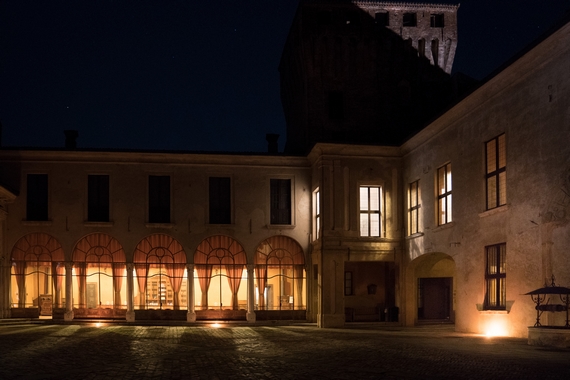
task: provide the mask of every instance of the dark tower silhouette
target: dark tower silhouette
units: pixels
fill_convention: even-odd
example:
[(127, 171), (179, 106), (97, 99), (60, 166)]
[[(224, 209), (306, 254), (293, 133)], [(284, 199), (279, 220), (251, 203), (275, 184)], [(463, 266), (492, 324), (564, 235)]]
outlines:
[(304, 154), (317, 142), (330, 142), (399, 145), (444, 109), (452, 98), (451, 71), (457, 43), (457, 6), (341, 0), (301, 0), (286, 42), (279, 67), (281, 82), (281, 98), (287, 125), (287, 140), (285, 149), (287, 153)]

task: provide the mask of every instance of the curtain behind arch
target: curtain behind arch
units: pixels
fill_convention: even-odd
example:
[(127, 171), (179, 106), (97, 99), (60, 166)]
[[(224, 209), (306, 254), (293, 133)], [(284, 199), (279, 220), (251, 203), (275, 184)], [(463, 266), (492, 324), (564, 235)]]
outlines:
[(247, 263), (247, 258), (244, 249), (237, 241), (230, 237), (222, 235), (216, 235), (204, 239), (197, 248), (194, 255), (194, 259), (195, 267), (197, 271), (202, 295), (202, 308), (208, 308), (208, 300), (207, 296), (212, 274), (213, 265), (218, 265), (223, 266), (226, 271), (229, 286), (232, 293), (232, 309), (238, 310), (238, 293), (244, 268)]
[(133, 259), (137, 276), (137, 282), (139, 286), (139, 291), (141, 295), (140, 307), (143, 308), (146, 306), (144, 293), (146, 293), (148, 273), (151, 265), (157, 265), (165, 268), (171, 286), (173, 291), (173, 309), (177, 310), (180, 309), (180, 298), (179, 296), (186, 265), (186, 254), (181, 244), (176, 240), (170, 236), (165, 234), (153, 234), (141, 240), (135, 249)]
[[(14, 274), (18, 290), (18, 307), (25, 307), (25, 300), (26, 288), (25, 284), (26, 278), (26, 268), (30, 262), (39, 265), (44, 265), (54, 267), (54, 264), (65, 262), (64, 252), (59, 241), (50, 235), (45, 233), (32, 233), (24, 236), (17, 241), (11, 251), (11, 261), (14, 268)], [(58, 288), (53, 279), (54, 283), (54, 287), (57, 293)], [(58, 272), (52, 272), (52, 277)], [(61, 282), (58, 289), (61, 290)]]
[(303, 251), (300, 245), (290, 237), (280, 235), (271, 237), (261, 242), (256, 251), (254, 259), (255, 269), (259, 295), (258, 302), (259, 309), (263, 310), (266, 306), (266, 302), (264, 294), (267, 283), (267, 272), (268, 266), (276, 266), (284, 268), (290, 268), (293, 272), (293, 280), (295, 284), (296, 297), (295, 298), (295, 303), (298, 307), (302, 305), (302, 297), (304, 264), (305, 264)]
[[(114, 238), (109, 235), (101, 233), (94, 233), (85, 236), (77, 242), (72, 253), (72, 257), (77, 273), (79, 288), (79, 301), (78, 306), (81, 308), (86, 308), (86, 290), (87, 270), (88, 266), (96, 266), (99, 272), (103, 267), (111, 267), (112, 271), (113, 295), (113, 307), (121, 307), (121, 293), (123, 273), (126, 266), (126, 257), (122, 245)], [(99, 301), (101, 297), (99, 293)]]

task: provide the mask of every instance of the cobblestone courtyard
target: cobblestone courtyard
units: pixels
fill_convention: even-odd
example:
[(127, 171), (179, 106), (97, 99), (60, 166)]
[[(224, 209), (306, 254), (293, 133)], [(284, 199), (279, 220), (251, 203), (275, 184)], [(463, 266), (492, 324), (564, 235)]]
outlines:
[(266, 326), (222, 326), (216, 329), (210, 325), (182, 326), (141, 326), (107, 325), (97, 327), (93, 324), (61, 325), (21, 323), (0, 325), (0, 379), (416, 379), (570, 379), (570, 351), (527, 346), (525, 339), (485, 337), (455, 333), (451, 327), (391, 328), (353, 325), (345, 329), (319, 329), (312, 325)]

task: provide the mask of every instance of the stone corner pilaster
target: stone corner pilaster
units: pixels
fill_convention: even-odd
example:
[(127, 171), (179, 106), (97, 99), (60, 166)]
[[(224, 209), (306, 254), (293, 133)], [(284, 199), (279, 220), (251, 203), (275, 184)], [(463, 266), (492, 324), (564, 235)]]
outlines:
[(64, 314), (64, 320), (67, 321), (72, 321), (74, 318), (74, 312), (72, 311), (66, 311)]
[(196, 322), (196, 313), (194, 312), (188, 312), (187, 315), (187, 322)]

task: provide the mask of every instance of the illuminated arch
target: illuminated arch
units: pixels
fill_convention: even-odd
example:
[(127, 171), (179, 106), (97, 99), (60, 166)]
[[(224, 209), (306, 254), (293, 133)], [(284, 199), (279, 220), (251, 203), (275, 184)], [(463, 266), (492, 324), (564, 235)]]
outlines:
[[(143, 309), (149, 306), (158, 306), (160, 309), (172, 306), (175, 310), (180, 309), (180, 296), (186, 263), (186, 254), (182, 246), (177, 240), (166, 234), (153, 234), (142, 239), (135, 248), (133, 259), (135, 266), (139, 291), (139, 308)], [(169, 284), (173, 292), (172, 305), (169, 305), (168, 297), (163, 297), (163, 286), (166, 286), (166, 282), (161, 281), (163, 276), (169, 278)], [(157, 289), (154, 293), (147, 292), (147, 279), (158, 277)], [(151, 297), (147, 297), (149, 293)]]
[[(61, 299), (63, 280), (65, 273), (64, 260), (65, 262), (64, 252), (59, 241), (49, 234), (43, 233), (31, 233), (24, 236), (17, 241), (11, 251), (11, 259), (13, 267), (13, 277), (16, 284), (13, 286), (14, 292), (11, 297), (16, 300), (19, 308), (29, 306), (34, 304), (34, 298), (38, 298), (41, 293), (47, 293), (47, 289), (40, 290), (40, 276), (45, 276), (49, 279), (51, 276), (51, 283), (54, 294), (54, 307), (61, 307)], [(26, 297), (29, 296), (31, 302), (27, 302)], [(26, 286), (27, 278), (30, 283)], [(35, 289), (32, 283), (36, 284)]]
[(11, 257), (12, 261), (19, 261), (62, 262), (65, 260), (63, 250), (59, 241), (50, 235), (45, 233), (31, 233), (24, 236), (17, 241), (12, 250)]
[[(94, 308), (106, 306), (116, 308), (123, 307), (121, 299), (127, 297), (120, 297), (123, 290), (123, 279), (126, 275), (126, 259), (123, 247), (117, 240), (108, 234), (100, 233), (92, 233), (81, 238), (76, 244), (72, 253), (72, 260), (74, 264), (77, 280), (78, 308)], [(87, 291), (87, 279), (97, 285), (95, 290)], [(106, 273), (109, 267), (112, 273)], [(88, 291), (90, 296), (86, 297)]]
[[(201, 305), (203, 309), (208, 309), (208, 293), (214, 267), (219, 268), (219, 277), (221, 282), (222, 272), (225, 272), (232, 295), (231, 301), (232, 309), (237, 310), (239, 307), (238, 294), (241, 283), (243, 270), (247, 262), (247, 256), (241, 244), (234, 239), (230, 237), (222, 235), (215, 235), (204, 239), (197, 248), (194, 255), (194, 261), (198, 275), (199, 282), (202, 293)], [(220, 282), (220, 307), (222, 307), (222, 291), (223, 287)]]
[(125, 263), (126, 259), (124, 250), (121, 244), (114, 238), (106, 234), (100, 233), (93, 233), (82, 238), (75, 246), (72, 255), (72, 261), (77, 262), (104, 263)]
[[(303, 295), (305, 260), (303, 251), (300, 245), (293, 239), (289, 237), (280, 235), (271, 237), (261, 242), (257, 248), (254, 260), (258, 291), (258, 304), (259, 309), (264, 309), (268, 306), (265, 298), (265, 290), (269, 282), (274, 282), (278, 288), (279, 296), (278, 308), (286, 307), (303, 308)], [(286, 289), (282, 285), (284, 281), (288, 284)], [(285, 280), (283, 281), (273, 281), (273, 279)]]

